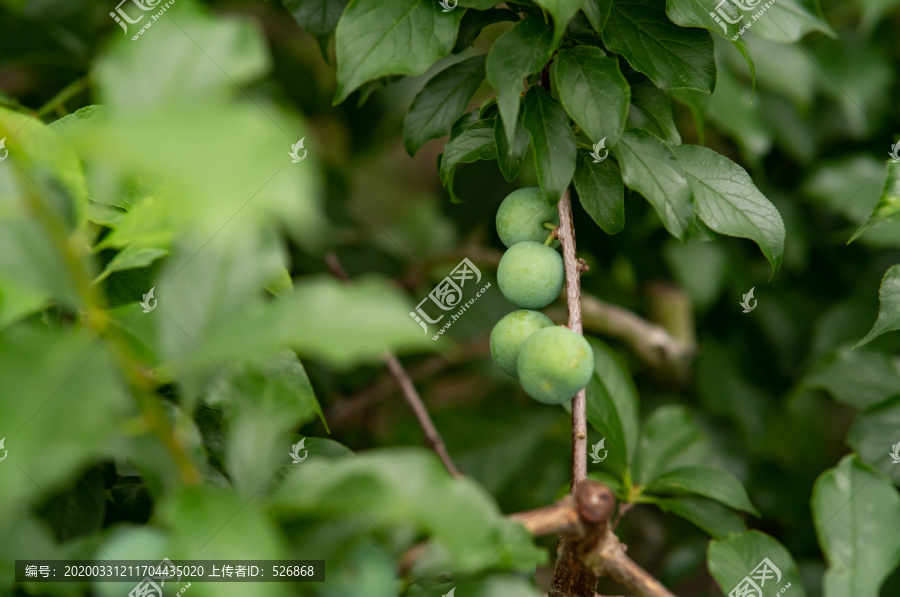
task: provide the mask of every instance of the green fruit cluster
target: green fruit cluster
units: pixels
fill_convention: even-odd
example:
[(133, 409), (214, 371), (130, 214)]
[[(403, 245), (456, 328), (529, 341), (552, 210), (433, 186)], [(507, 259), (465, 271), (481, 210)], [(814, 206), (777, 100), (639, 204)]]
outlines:
[(546, 201), (541, 190), (536, 187), (516, 190), (505, 198), (497, 212), (496, 227), (502, 242), (508, 247), (499, 264), (497, 275), (498, 285), (506, 298), (523, 309), (509, 313), (496, 324), (490, 335), (490, 348), (493, 361), (508, 375), (518, 378), (525, 392), (537, 401), (549, 404), (561, 404), (573, 398), (589, 381), (593, 373), (593, 351), (583, 336), (561, 326), (554, 326), (551, 320), (535, 309), (545, 307), (558, 297), (564, 282), (564, 264), (559, 252), (542, 242), (550, 234), (544, 223), (558, 225), (558, 214)]

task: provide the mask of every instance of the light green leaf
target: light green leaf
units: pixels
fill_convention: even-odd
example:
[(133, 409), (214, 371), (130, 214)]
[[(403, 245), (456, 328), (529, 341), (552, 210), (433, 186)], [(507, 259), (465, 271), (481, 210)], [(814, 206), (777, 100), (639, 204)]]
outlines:
[(858, 228), (847, 243), (851, 243), (871, 227), (882, 222), (890, 220), (897, 220), (900, 213), (900, 161), (890, 161), (887, 166), (888, 174), (878, 203), (864, 224)]
[[(506, 9), (498, 9), (490, 8), (486, 10), (471, 10), (466, 12), (460, 23), (459, 33), (452, 53), (458, 53), (462, 52), (473, 44), (478, 36), (485, 27), (495, 23), (507, 21), (515, 22), (519, 20), (519, 16), (513, 11)], [(491, 7), (495, 3), (491, 0)], [(459, 6), (464, 6), (461, 2)]]
[[(741, 11), (729, 2), (715, 6), (711, 6), (701, 0), (666, 0), (666, 14), (673, 23), (683, 27), (700, 27), (730, 40), (746, 60), (751, 72), (751, 81), (755, 81), (755, 67), (746, 42), (742, 37), (736, 37), (740, 25), (730, 25), (720, 16), (716, 14), (717, 10), (725, 11), (730, 19), (736, 18), (733, 13)], [(749, 0), (743, 5), (747, 6), (759, 4), (763, 0)]]
[(608, 23), (604, 30), (604, 38), (610, 51), (621, 54), (634, 69), (648, 76), (657, 87), (669, 89), (693, 89), (711, 93), (715, 86), (716, 71), (713, 42), (709, 33), (704, 30), (678, 27), (669, 20), (664, 9), (651, 0), (617, 0), (613, 4)]
[(785, 230), (780, 214), (771, 202), (758, 190), (745, 170), (727, 158), (707, 148), (696, 146), (681, 146), (672, 148), (687, 175), (693, 193), (697, 214), (703, 222), (717, 233), (752, 239), (757, 243), (772, 266), (773, 274), (779, 269), (783, 257)]
[(585, 0), (534, 0), (537, 4), (547, 10), (553, 18), (554, 28), (554, 46), (556, 46), (562, 38), (571, 20), (580, 9)]
[(608, 234), (616, 234), (622, 231), (625, 224), (624, 201), (624, 186), (620, 172), (612, 161), (608, 159), (594, 164), (587, 151), (580, 151), (577, 155), (577, 160), (574, 183), (582, 206), (600, 228)]
[(900, 394), (896, 394), (891, 397), (858, 413), (847, 435), (847, 444), (859, 455), (860, 459), (878, 470), (883, 471), (891, 477), (895, 485), (900, 486), (900, 467), (894, 466), (896, 462), (892, 454), (896, 453), (900, 457)]
[(638, 394), (628, 367), (619, 354), (604, 342), (588, 335), (587, 339), (593, 350), (594, 358), (594, 367), (598, 380), (605, 389), (617, 411), (623, 432), (628, 463), (630, 464), (635, 456), (640, 430), (639, 405)]
[(746, 526), (742, 519), (730, 509), (715, 501), (709, 499), (693, 497), (680, 497), (676, 498), (653, 498), (648, 501), (659, 506), (663, 511), (671, 512), (693, 524), (716, 539), (720, 539), (731, 533), (739, 533), (747, 530)]
[[(715, 579), (723, 594), (727, 595), (739, 587), (743, 590), (756, 584), (763, 591), (763, 595), (778, 595), (782, 590), (794, 597), (806, 597), (806, 593), (795, 561), (785, 547), (775, 539), (757, 530), (753, 530), (724, 538), (718, 537), (710, 543), (707, 555), (707, 566), (710, 573)], [(755, 589), (751, 589), (749, 595), (755, 594)]]
[(869, 350), (851, 350), (847, 348), (841, 348), (825, 356), (814, 365), (800, 383), (802, 387), (824, 390), (840, 401), (860, 409), (866, 408), (883, 401), (895, 393), (900, 385), (900, 359), (894, 356)]
[(702, 453), (706, 448), (707, 441), (705, 435), (695, 423), (689, 410), (682, 406), (668, 405), (656, 409), (644, 423), (635, 463), (635, 482), (642, 486), (646, 486), (662, 474), (682, 466), (701, 463)]
[(680, 467), (670, 471), (658, 477), (643, 490), (647, 493), (657, 495), (675, 495), (692, 494), (713, 499), (731, 508), (748, 512), (758, 516), (758, 512), (751, 502), (741, 482), (729, 472), (718, 468), (702, 465)]
[[(752, 32), (765, 39), (780, 43), (790, 43), (798, 41), (809, 32), (818, 31), (836, 39), (837, 35), (824, 19), (818, 0), (776, 0), (758, 21), (753, 22)], [(754, 11), (745, 13), (746, 17), (742, 22), (749, 22), (753, 15), (758, 14), (761, 4)]]
[(530, 140), (530, 136), (522, 121), (522, 114), (518, 114), (514, 142), (508, 143), (503, 124), (500, 118), (496, 119), (494, 130), (494, 138), (497, 150), (499, 168), (505, 179), (510, 182), (516, 179), (524, 163)]
[(885, 579), (900, 562), (900, 496), (894, 486), (881, 475), (862, 463), (854, 453), (842, 459), (837, 466), (824, 472), (814, 484), (812, 498), (812, 514), (821, 546), (829, 566), (824, 578), (824, 597), (878, 597), (880, 588)]
[(458, 25), (464, 11), (442, 12), (439, 2), (431, 0), (351, 0), (337, 25), (336, 33), (337, 87), (334, 100), (335, 105), (344, 101), (348, 95), (366, 82), (388, 75), (418, 75), (426, 71), (433, 63), (450, 52), (456, 40)]
[(571, 181), (575, 171), (576, 151), (575, 137), (570, 127), (568, 117), (562, 106), (546, 91), (537, 87), (532, 87), (526, 94), (524, 101), (523, 124), (530, 134), (539, 184), (548, 200), (555, 205)]
[(443, 70), (430, 79), (414, 99), (404, 120), (403, 131), (405, 149), (413, 157), (426, 141), (448, 134), (453, 124), (464, 112), (469, 102), (485, 77), (485, 55), (480, 55), (456, 63)]
[(93, 281), (96, 283), (102, 281), (114, 272), (145, 267), (149, 265), (158, 259), (165, 256), (170, 252), (167, 249), (155, 247), (144, 247), (137, 245), (131, 245), (118, 253), (107, 265), (99, 276)]
[(569, 115), (594, 143), (606, 138), (607, 146), (615, 145), (624, 130), (631, 98), (630, 87), (620, 72), (617, 60), (606, 57), (601, 49), (589, 46), (577, 46), (569, 50), (560, 51), (557, 57), (555, 76), (559, 98)]
[(342, 13), (350, 0), (283, 0), (283, 6), (289, 12), (300, 27), (316, 38), (324, 55), (327, 57), (328, 40), (334, 32)]
[(640, 193), (651, 203), (668, 231), (678, 239), (686, 240), (693, 216), (692, 193), (683, 169), (670, 148), (663, 144), (658, 138), (643, 130), (625, 132), (613, 150), (619, 162), (623, 180), (628, 187)]
[(493, 118), (476, 122), (463, 130), (449, 140), (444, 149), (444, 153), (441, 157), (439, 169), (441, 181), (451, 195), (453, 202), (459, 201), (453, 191), (453, 181), (457, 165), (461, 163), (469, 163), (479, 160), (492, 160), (497, 158), (497, 146), (494, 140), (494, 132), (495, 122)]
[(497, 101), (500, 114), (506, 132), (508, 143), (513, 143), (524, 77), (539, 72), (550, 59), (553, 47), (553, 34), (551, 29), (538, 18), (530, 17), (519, 22), (510, 30), (499, 37), (490, 50), (486, 62), (486, 77), (497, 93)]
[(292, 468), (272, 499), (280, 517), (323, 521), (352, 520), (354, 533), (383, 533), (389, 530), (406, 530), (402, 534), (392, 533), (402, 544), (397, 546), (400, 550), (410, 547), (422, 537), (427, 538), (434, 548), (449, 558), (452, 568), (462, 574), (478, 571), (484, 567), (531, 571), (546, 559), (546, 553), (533, 545), (531, 537), (520, 525), (505, 518), (485, 490), (470, 479), (452, 479), (434, 454), (420, 449), (403, 448), (364, 452), (355, 457), (331, 461), (305, 463)]
[(895, 265), (888, 269), (882, 280), (879, 292), (880, 305), (877, 319), (872, 328), (866, 336), (856, 344), (854, 348), (864, 345), (882, 334), (900, 329), (900, 265)]

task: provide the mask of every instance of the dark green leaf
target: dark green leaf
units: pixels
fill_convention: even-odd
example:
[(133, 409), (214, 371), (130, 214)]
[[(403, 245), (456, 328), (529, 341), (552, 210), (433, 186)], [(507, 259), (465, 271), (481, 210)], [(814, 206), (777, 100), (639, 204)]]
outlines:
[(334, 32), (343, 11), (350, 0), (283, 0), (284, 8), (289, 11), (299, 26), (317, 39), (323, 54), (327, 56), (328, 40)]
[(587, 151), (578, 151), (574, 183), (581, 205), (601, 229), (608, 234), (616, 234), (622, 231), (625, 224), (624, 201), (624, 187), (620, 172), (612, 160), (605, 160), (594, 164)]
[(814, 484), (812, 498), (812, 514), (821, 546), (829, 566), (824, 578), (825, 595), (851, 595), (855, 597), (878, 597), (880, 588), (885, 579), (900, 562), (900, 496), (894, 486), (881, 475), (862, 463), (854, 453), (842, 459), (837, 466), (824, 472)]
[(719, 539), (723, 538), (730, 533), (739, 533), (747, 530), (746, 526), (742, 519), (730, 509), (715, 501), (703, 498), (689, 497), (681, 497), (677, 498), (651, 498), (651, 502), (659, 506), (663, 511), (671, 512), (693, 524), (707, 533), (714, 538)]
[(464, 113), (469, 102), (484, 78), (484, 54), (454, 64), (443, 70), (430, 79), (414, 99), (404, 120), (403, 127), (404, 144), (408, 153), (413, 157), (426, 141), (448, 134), (454, 122)]
[(605, 389), (612, 402), (620, 420), (624, 437), (628, 464), (634, 459), (639, 437), (639, 402), (636, 387), (627, 366), (619, 354), (603, 341), (590, 336), (586, 338), (592, 347), (594, 356), (594, 367), (598, 380)]
[(554, 47), (558, 44), (566, 30), (570, 21), (580, 9), (585, 0), (534, 0), (537, 4), (547, 10), (553, 18), (554, 28)]
[(695, 457), (704, 446), (706, 441), (705, 436), (693, 420), (690, 411), (681, 406), (670, 405), (661, 407), (652, 413), (643, 425), (635, 466), (635, 483), (645, 486), (666, 472), (687, 464), (700, 464)]
[(783, 257), (785, 232), (783, 221), (777, 209), (756, 187), (745, 170), (727, 158), (707, 148), (696, 146), (680, 146), (672, 148), (687, 175), (694, 198), (694, 202), (698, 216), (711, 228), (720, 234), (748, 238), (756, 242), (772, 266), (773, 274), (779, 269)]
[(643, 128), (670, 144), (681, 144), (681, 137), (673, 118), (671, 101), (666, 92), (656, 88), (650, 81), (643, 81), (640, 83), (631, 85), (631, 100), (632, 104), (629, 110), (628, 123), (628, 128)]
[(511, 182), (516, 178), (524, 162), (529, 144), (530, 136), (522, 121), (522, 114), (518, 115), (514, 143), (508, 143), (503, 124), (500, 118), (495, 119), (494, 137), (497, 149), (499, 168), (505, 179)]
[(575, 170), (576, 148), (575, 138), (570, 127), (568, 118), (562, 106), (546, 91), (537, 87), (532, 87), (526, 94), (524, 101), (524, 111), (523, 122), (525, 127), (530, 133), (535, 159), (538, 181), (547, 198), (555, 205), (571, 181)]
[(445, 146), (445, 150), (440, 162), (440, 175), (442, 182), (451, 195), (451, 199), (457, 200), (453, 190), (453, 180), (457, 164), (469, 163), (479, 160), (492, 160), (497, 158), (497, 147), (494, 141), (494, 119), (479, 121), (463, 130), (456, 136), (452, 137)]
[(604, 38), (610, 50), (624, 56), (634, 69), (648, 76), (658, 88), (693, 89), (711, 93), (715, 86), (716, 71), (713, 42), (709, 33), (705, 30), (680, 28), (669, 20), (664, 9), (652, 0), (617, 0), (613, 4), (608, 23), (604, 30)]
[(514, 22), (519, 20), (518, 15), (513, 11), (506, 9), (496, 9), (492, 8), (487, 10), (467, 10), (460, 23), (459, 31), (456, 43), (452, 53), (460, 53), (473, 44), (476, 39), (483, 29), (489, 25), (500, 22), (509, 21)]
[(762, 595), (779, 595), (782, 590), (794, 597), (806, 597), (806, 595), (797, 565), (788, 550), (777, 540), (757, 530), (753, 530), (724, 538), (718, 537), (710, 543), (707, 555), (707, 564), (709, 572), (716, 580), (723, 595), (735, 593), (749, 595), (759, 594), (756, 590), (751, 588), (755, 583), (762, 591)]
[(586, 0), (582, 6), (582, 10), (588, 19), (591, 25), (597, 33), (602, 33), (608, 20), (612, 6), (612, 0)]
[[(746, 60), (751, 72), (751, 80), (755, 82), (755, 67), (751, 57), (749, 48), (743, 38), (736, 35), (741, 24), (729, 25), (727, 21), (720, 16), (723, 11), (732, 21), (744, 12), (737, 8), (730, 2), (721, 3), (714, 7), (709, 5), (701, 0), (666, 0), (666, 12), (671, 21), (682, 27), (700, 27), (730, 40)], [(764, 0), (750, 0), (743, 5), (755, 7)], [(757, 11), (747, 12), (747, 19)]]
[(713, 499), (731, 508), (748, 512), (759, 516), (758, 512), (751, 502), (741, 482), (731, 474), (724, 470), (709, 466), (698, 465), (681, 467), (670, 471), (658, 477), (643, 490), (647, 493), (658, 495), (677, 495), (692, 494)]
[(900, 394), (895, 394), (891, 398), (865, 409), (858, 414), (847, 435), (847, 444), (869, 465), (888, 474), (896, 485), (900, 485), (900, 467), (894, 466), (900, 458)]
[(351, 0), (338, 24), (336, 32), (337, 86), (333, 103), (338, 104), (362, 84), (386, 75), (400, 74), (417, 75), (423, 73), (437, 60), (450, 52), (454, 45), (463, 11), (454, 10), (443, 14), (440, 4), (433, 0)]
[(883, 401), (895, 393), (900, 385), (900, 361), (894, 356), (869, 350), (851, 350), (847, 348), (841, 348), (820, 359), (810, 370), (801, 382), (802, 387), (825, 390), (839, 401), (859, 409), (864, 409)]
[(629, 85), (620, 72), (617, 60), (606, 57), (601, 49), (588, 46), (577, 46), (569, 50), (560, 51), (557, 57), (555, 76), (559, 98), (569, 115), (594, 143), (605, 138), (609, 146), (615, 145), (624, 130), (631, 96)]
[(882, 334), (900, 329), (900, 265), (893, 265), (885, 274), (882, 280), (879, 292), (880, 306), (877, 319), (869, 333), (857, 343), (856, 347), (862, 346)]
[(623, 180), (628, 187), (641, 193), (653, 206), (668, 231), (678, 239), (686, 240), (693, 216), (692, 194), (684, 170), (670, 148), (663, 144), (658, 138), (643, 130), (625, 132), (613, 150), (619, 161)]
[(864, 224), (858, 228), (847, 243), (851, 243), (871, 227), (879, 223), (890, 220), (897, 220), (900, 213), (900, 161), (892, 161), (888, 163), (888, 175), (878, 203)]
[(486, 63), (486, 73), (487, 79), (497, 92), (498, 107), (506, 132), (508, 143), (513, 142), (523, 85), (523, 77), (539, 72), (551, 58), (553, 45), (553, 34), (551, 29), (538, 18), (530, 17), (519, 22), (509, 31), (500, 36), (489, 51)]
[[(628, 464), (628, 450), (621, 418), (611, 395), (606, 387), (595, 372), (586, 388), (586, 407), (588, 423), (598, 432), (602, 435), (603, 444), (598, 449), (598, 453), (603, 459), (604, 450), (608, 451), (608, 459), (604, 459), (603, 466), (610, 469), (618, 479), (624, 479)], [(593, 468), (592, 458), (589, 452), (588, 457), (588, 467)], [(571, 412), (571, 403), (565, 403), (566, 410)]]

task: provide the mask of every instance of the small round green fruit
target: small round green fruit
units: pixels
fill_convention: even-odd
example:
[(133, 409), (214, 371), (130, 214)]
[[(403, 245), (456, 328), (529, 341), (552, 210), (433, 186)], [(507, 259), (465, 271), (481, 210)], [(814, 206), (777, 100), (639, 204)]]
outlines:
[(509, 301), (525, 309), (537, 309), (545, 307), (559, 296), (564, 280), (564, 267), (562, 258), (557, 251), (538, 242), (524, 241), (514, 245), (505, 252), (498, 265), (497, 280), (500, 290)]
[(496, 215), (496, 228), (502, 242), (508, 248), (520, 242), (526, 241), (543, 242), (548, 236), (550, 231), (542, 227), (543, 222), (550, 222), (555, 225), (559, 225), (559, 216), (557, 210), (548, 204), (542, 191), (535, 187), (517, 189), (509, 194), (501, 203)]
[(531, 335), (520, 348), (517, 363), (518, 376), (522, 387), (529, 396), (540, 402), (550, 404), (561, 404), (571, 399), (588, 384), (593, 374), (594, 358), (592, 349), (583, 336), (561, 326), (554, 326), (541, 329)]
[(499, 368), (512, 377), (518, 377), (517, 368), (517, 358), (522, 344), (534, 333), (543, 328), (553, 326), (553, 322), (546, 316), (540, 312), (529, 310), (517, 310), (506, 315), (494, 326), (490, 336), (490, 350), (492, 358)]

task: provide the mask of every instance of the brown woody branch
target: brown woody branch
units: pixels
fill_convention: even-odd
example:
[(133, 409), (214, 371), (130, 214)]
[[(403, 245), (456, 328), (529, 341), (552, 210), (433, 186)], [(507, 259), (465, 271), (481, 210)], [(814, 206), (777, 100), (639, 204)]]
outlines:
[[(439, 433), (436, 429), (421, 398), (415, 388), (409, 376), (397, 358), (392, 353), (388, 352), (383, 359), (392, 375), (402, 390), (403, 394), (419, 422), (424, 434), (426, 443), (439, 457), (449, 472), (455, 477), (461, 477), (462, 475), (454, 464)], [(331, 251), (325, 256), (326, 263), (333, 276), (345, 283), (349, 283), (350, 279), (336, 255)]]

